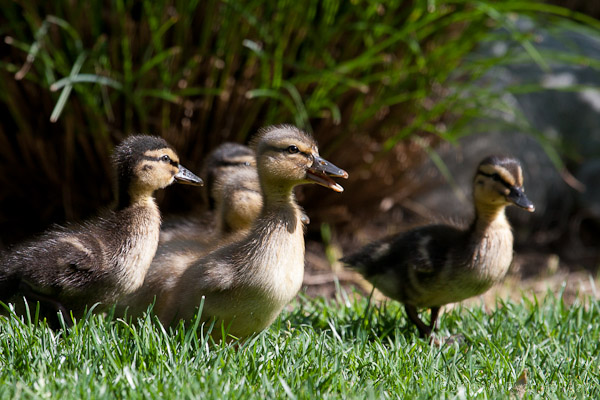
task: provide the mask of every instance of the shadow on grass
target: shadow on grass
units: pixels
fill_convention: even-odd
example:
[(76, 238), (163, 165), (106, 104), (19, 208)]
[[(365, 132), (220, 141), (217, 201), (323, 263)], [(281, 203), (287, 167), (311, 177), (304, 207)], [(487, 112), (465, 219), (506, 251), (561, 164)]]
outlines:
[(280, 328), (284, 329), (286, 324), (288, 329), (311, 329), (317, 332), (344, 340), (354, 338), (371, 341), (388, 341), (395, 342), (400, 335), (407, 341), (413, 341), (419, 338), (417, 330), (412, 323), (408, 320), (401, 304), (392, 301), (375, 304), (370, 298), (366, 298), (352, 294), (351, 298), (342, 290), (334, 301), (323, 298), (312, 299), (301, 296), (295, 309), (279, 320), (281, 324)]

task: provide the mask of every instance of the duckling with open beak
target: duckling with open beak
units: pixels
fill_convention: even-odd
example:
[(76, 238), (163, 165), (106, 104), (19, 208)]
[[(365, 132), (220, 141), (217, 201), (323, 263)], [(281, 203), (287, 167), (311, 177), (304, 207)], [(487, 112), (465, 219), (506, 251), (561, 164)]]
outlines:
[(156, 294), (154, 311), (165, 325), (176, 324), (181, 320), (191, 320), (196, 315), (199, 305), (203, 302), (202, 317), (203, 321), (217, 321), (212, 335), (220, 338), (222, 325), (229, 337), (242, 338), (267, 328), (279, 314), (283, 308), (298, 292), (302, 284), (304, 271), (304, 225), (302, 221), (302, 211), (294, 199), (293, 188), (299, 184), (316, 183), (340, 193), (344, 190), (332, 178), (348, 178), (348, 173), (320, 157), (316, 143), (312, 137), (293, 126), (282, 125), (261, 129), (252, 142), (256, 155), (258, 176), (263, 200), (261, 212), (248, 231), (237, 239), (200, 256), (191, 254), (187, 260), (179, 259), (173, 264), (161, 270), (161, 276), (168, 277), (168, 281), (149, 278), (142, 289), (141, 296), (149, 305)]

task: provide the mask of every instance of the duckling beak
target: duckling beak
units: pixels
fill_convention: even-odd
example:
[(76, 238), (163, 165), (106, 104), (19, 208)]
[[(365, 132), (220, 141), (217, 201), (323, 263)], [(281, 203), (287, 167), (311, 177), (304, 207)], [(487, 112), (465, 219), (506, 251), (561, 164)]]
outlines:
[(507, 200), (520, 207), (530, 212), (534, 212), (535, 208), (534, 204), (528, 199), (524, 192), (522, 188), (518, 187), (512, 187), (507, 197)]
[(343, 192), (344, 188), (329, 177), (338, 177), (346, 179), (348, 178), (348, 173), (344, 170), (334, 165), (328, 161), (316, 155), (313, 155), (313, 163), (307, 171), (307, 178), (321, 185), (338, 192)]
[(178, 173), (174, 176), (175, 180), (179, 183), (187, 184), (197, 186), (203, 186), (203, 180), (184, 167), (180, 164), (178, 164)]

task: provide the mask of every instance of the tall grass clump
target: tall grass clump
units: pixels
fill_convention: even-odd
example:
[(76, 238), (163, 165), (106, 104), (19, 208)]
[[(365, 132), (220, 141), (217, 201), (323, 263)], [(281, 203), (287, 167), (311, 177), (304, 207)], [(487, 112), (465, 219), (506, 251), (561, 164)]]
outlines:
[[(0, 239), (10, 243), (55, 221), (84, 216), (111, 200), (108, 155), (114, 143), (127, 134), (140, 131), (162, 135), (175, 145), (191, 168), (199, 168), (206, 153), (225, 140), (244, 142), (260, 126), (276, 123), (292, 123), (315, 134), (323, 153), (350, 172), (344, 207), (336, 204), (340, 198), (306, 189), (301, 194), (313, 221), (347, 222), (353, 215), (368, 216), (378, 209), (381, 200), (393, 194), (395, 199), (412, 193), (407, 171), (424, 157), (423, 149), (441, 140), (457, 138), (468, 121), (497, 106), (500, 97), (472, 90), (475, 81), (500, 59), (492, 57), (466, 57), (478, 46), (500, 37), (518, 44), (536, 58), (535, 25), (568, 21), (588, 25), (592, 19), (532, 0), (519, 2), (458, 0), (445, 2), (418, 0), (381, 2), (340, 0), (310, 1), (219, 0), (191, 1), (170, 0), (52, 1), (21, 0), (4, 4), (0, 11), (0, 34), (3, 40), (0, 61), (0, 183), (7, 195), (0, 199)], [(162, 203), (166, 211), (188, 210), (198, 205), (200, 197), (174, 189)], [(523, 16), (535, 21), (534, 28), (524, 32), (514, 28), (514, 19)]]

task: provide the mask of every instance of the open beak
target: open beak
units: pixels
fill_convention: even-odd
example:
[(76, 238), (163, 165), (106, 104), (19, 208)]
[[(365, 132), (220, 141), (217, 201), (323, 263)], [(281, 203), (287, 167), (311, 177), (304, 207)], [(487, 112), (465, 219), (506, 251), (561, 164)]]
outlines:
[(349, 174), (344, 170), (336, 166), (319, 156), (313, 155), (314, 162), (307, 172), (307, 178), (321, 185), (338, 192), (343, 192), (343, 187), (334, 181), (331, 177), (337, 177), (347, 179)]
[(174, 177), (176, 182), (186, 184), (197, 186), (203, 186), (203, 180), (184, 167), (180, 164), (178, 164), (178, 173)]
[(530, 212), (534, 212), (535, 208), (534, 204), (528, 199), (524, 192), (522, 188), (516, 187), (512, 187), (507, 197), (507, 200), (520, 207)]

